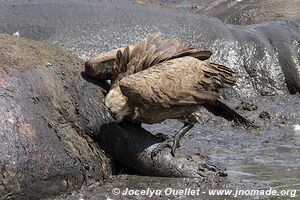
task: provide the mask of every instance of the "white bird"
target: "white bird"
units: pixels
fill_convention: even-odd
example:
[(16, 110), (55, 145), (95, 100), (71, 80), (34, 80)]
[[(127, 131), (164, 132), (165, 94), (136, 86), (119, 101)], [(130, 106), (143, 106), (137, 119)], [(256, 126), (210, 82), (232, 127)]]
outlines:
[(17, 32), (13, 33), (13, 36), (15, 36), (19, 37), (20, 36), (20, 32), (19, 31), (15, 31)]

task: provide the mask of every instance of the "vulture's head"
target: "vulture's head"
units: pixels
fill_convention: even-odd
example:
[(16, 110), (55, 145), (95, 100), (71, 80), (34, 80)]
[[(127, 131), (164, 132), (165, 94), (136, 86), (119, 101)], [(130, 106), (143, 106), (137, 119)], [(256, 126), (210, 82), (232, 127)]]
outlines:
[(109, 91), (105, 98), (105, 105), (108, 109), (113, 118), (117, 121), (115, 122), (121, 122), (125, 116), (129, 114), (130, 112), (129, 106), (128, 103), (128, 98), (121, 93), (120, 87), (115, 87)]

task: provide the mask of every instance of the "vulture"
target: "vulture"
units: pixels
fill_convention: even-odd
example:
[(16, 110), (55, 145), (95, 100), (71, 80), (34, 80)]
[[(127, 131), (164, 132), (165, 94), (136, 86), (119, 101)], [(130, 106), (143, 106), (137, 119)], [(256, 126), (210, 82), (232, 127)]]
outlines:
[(116, 122), (129, 121), (135, 123), (144, 123), (149, 124), (160, 123), (167, 119), (178, 119), (183, 122), (183, 126), (173, 137), (166, 140), (153, 149), (151, 156), (155, 156), (162, 148), (170, 147), (173, 157), (181, 139), (200, 119), (202, 106), (215, 115), (221, 116), (228, 120), (234, 120), (234, 121), (248, 126), (250, 122), (242, 116), (222, 102), (219, 96), (219, 89), (233, 86), (236, 80), (234, 76), (234, 72), (229, 68), (223, 65), (214, 63), (207, 61), (213, 53), (211, 51), (201, 50), (197, 45), (191, 44), (184, 44), (175, 39), (161, 39), (161, 33), (155, 33), (142, 40), (134, 46), (129, 46), (121, 48), (93, 57), (87, 61), (85, 66), (87, 74), (92, 77), (104, 80), (111, 79), (111, 87), (104, 100), (105, 105)]

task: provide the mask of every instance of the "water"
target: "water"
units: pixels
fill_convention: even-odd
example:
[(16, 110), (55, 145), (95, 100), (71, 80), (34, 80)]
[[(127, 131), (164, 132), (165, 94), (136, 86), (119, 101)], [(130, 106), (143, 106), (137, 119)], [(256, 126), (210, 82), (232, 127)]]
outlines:
[[(192, 152), (207, 155), (212, 163), (216, 163), (226, 168), (229, 174), (228, 178), (231, 183), (235, 183), (237, 188), (256, 189), (267, 189), (272, 188), (278, 190), (296, 190), (300, 193), (300, 132), (294, 129), (300, 118), (300, 105), (299, 96), (288, 97), (283, 95), (282, 97), (257, 98), (255, 103), (259, 109), (255, 111), (244, 111), (244, 115), (256, 121), (256, 123), (261, 124), (260, 128), (256, 130), (246, 130), (237, 127), (233, 128), (231, 124), (223, 120), (210, 115), (204, 116), (203, 123), (193, 128), (188, 134), (183, 141), (182, 147)], [(165, 124), (161, 126), (156, 125), (154, 126), (145, 125), (145, 127), (153, 132), (173, 133), (171, 132), (179, 129), (180, 124), (174, 120), (170, 120)], [(259, 113), (264, 110), (268, 111), (271, 115), (271, 119), (263, 120), (258, 117)], [(291, 102), (288, 106), (284, 101)], [(277, 104), (275, 108), (274, 104)]]

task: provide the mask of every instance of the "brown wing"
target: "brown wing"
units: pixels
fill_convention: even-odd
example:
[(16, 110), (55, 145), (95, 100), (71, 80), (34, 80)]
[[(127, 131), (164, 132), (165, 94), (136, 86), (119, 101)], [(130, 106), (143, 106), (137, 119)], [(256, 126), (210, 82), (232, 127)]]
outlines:
[[(94, 78), (100, 80), (112, 80), (113, 78), (114, 73), (113, 68), (116, 55), (119, 50), (123, 52), (125, 48), (126, 47), (123, 47), (116, 49), (106, 52), (94, 55), (89, 59), (85, 62), (85, 70), (86, 74), (92, 78)], [(132, 50), (134, 46), (129, 46), (129, 49)]]
[(139, 72), (152, 66), (160, 62), (170, 59), (186, 56), (191, 56), (197, 58), (201, 60), (206, 60), (212, 55), (212, 51), (206, 51), (200, 50), (197, 45), (189, 44), (181, 44), (175, 39), (167, 39), (165, 40), (161, 39), (161, 33), (154, 33), (149, 36), (134, 46), (129, 46), (129, 51), (127, 51), (125, 47), (120, 48), (103, 53), (94, 55), (90, 59), (86, 61), (85, 66), (85, 71), (90, 77), (102, 80), (106, 80), (108, 79), (116, 81), (115, 79), (119, 79), (127, 75)]
[(177, 51), (173, 57), (174, 58), (182, 57), (185, 56), (189, 56), (194, 57), (200, 60), (206, 60), (210, 58), (212, 54), (212, 52), (207, 50), (200, 50), (198, 46), (193, 44), (182, 44), (184, 45), (180, 45), (177, 49)]
[[(201, 60), (206, 60), (212, 55), (212, 51), (206, 51), (200, 50), (197, 45), (187, 44), (181, 44), (175, 39), (167, 39), (165, 40), (161, 39), (161, 33), (155, 33), (144, 39), (135, 46), (132, 51), (128, 51), (124, 50), (123, 51), (119, 50), (116, 57), (114, 69), (115, 73), (118, 77), (116, 79), (120, 80), (122, 77), (139, 72), (155, 65), (164, 61), (185, 56), (189, 56), (197, 58)], [(127, 63), (121, 62), (125, 60)]]
[(234, 72), (225, 66), (207, 62), (191, 57), (182, 57), (160, 63), (155, 66), (123, 78), (120, 82), (120, 87), (123, 94), (128, 97), (129, 101), (134, 105), (141, 106), (156, 106), (169, 107), (173, 105), (189, 105), (202, 104), (215, 101), (218, 97), (218, 89), (230, 86), (235, 83)]

